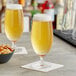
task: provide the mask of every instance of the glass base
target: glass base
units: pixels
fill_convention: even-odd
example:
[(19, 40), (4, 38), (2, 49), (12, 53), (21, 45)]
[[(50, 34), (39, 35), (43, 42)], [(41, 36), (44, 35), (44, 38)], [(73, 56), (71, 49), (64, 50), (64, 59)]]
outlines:
[(76, 37), (72, 37), (73, 40), (76, 40)]
[(76, 30), (73, 30), (72, 37), (73, 40), (76, 40)]
[(36, 61), (38, 62), (31, 63), (20, 67), (24, 68), (34, 70), (45, 72), (49, 72), (49, 71), (57, 69), (63, 67), (64, 65), (57, 64), (44, 61), (44, 65), (40, 65), (41, 61)]
[(16, 45), (15, 49), (15, 53), (13, 54), (28, 54), (28, 53), (25, 47), (17, 47)]
[(65, 34), (72, 35), (72, 30), (62, 30), (61, 32)]

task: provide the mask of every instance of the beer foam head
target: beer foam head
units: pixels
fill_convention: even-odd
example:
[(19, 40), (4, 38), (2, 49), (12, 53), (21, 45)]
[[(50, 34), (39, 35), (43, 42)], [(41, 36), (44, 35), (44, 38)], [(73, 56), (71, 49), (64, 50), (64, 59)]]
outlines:
[(34, 14), (33, 20), (42, 21), (52, 21), (51, 17), (49, 15), (45, 14), (36, 14), (35, 16)]
[(6, 9), (22, 9), (22, 5), (18, 4), (7, 4), (6, 7)]

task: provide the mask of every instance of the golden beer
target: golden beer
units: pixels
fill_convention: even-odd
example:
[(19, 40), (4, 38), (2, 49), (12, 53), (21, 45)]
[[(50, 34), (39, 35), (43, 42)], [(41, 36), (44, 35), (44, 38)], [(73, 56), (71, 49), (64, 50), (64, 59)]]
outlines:
[(15, 5), (16, 6), (10, 5), (9, 4), (7, 8), (6, 6), (5, 19), (5, 32), (7, 36), (9, 39), (9, 40), (13, 41), (17, 41), (21, 36), (23, 31), (23, 14), (22, 9), (19, 5), (18, 7)]
[(53, 40), (53, 36), (52, 23), (49, 18), (45, 15), (44, 14), (42, 15), (38, 15), (35, 17), (34, 18), (32, 26), (32, 32), (31, 39), (33, 47), (35, 51), (38, 55), (44, 55), (48, 53), (49, 52), (52, 45)]

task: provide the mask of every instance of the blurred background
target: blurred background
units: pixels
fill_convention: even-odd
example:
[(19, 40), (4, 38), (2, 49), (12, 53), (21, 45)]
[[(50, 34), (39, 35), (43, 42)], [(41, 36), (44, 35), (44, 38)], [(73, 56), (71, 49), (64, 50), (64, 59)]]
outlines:
[[(4, 33), (4, 16), (6, 4), (13, 3), (15, 3), (22, 4), (24, 13), (24, 28), (25, 26), (24, 32), (30, 32), (31, 31), (31, 27), (32, 17), (35, 15), (33, 14), (40, 13), (47, 13), (51, 15), (49, 16), (53, 16), (52, 17), (53, 22), (52, 20), (53, 23), (53, 28), (55, 29), (56, 28), (57, 20), (56, 21), (57, 17), (57, 10), (55, 13), (54, 9), (58, 8), (58, 6), (61, 2), (62, 5), (63, 1), (61, 0), (0, 0), (0, 32)], [(49, 10), (50, 8), (50, 12)]]
[(10, 3), (21, 4), (23, 6), (24, 18), (24, 32), (31, 32), (32, 20), (33, 16), (38, 13), (43, 13), (47, 14), (51, 17), (53, 26), (54, 32), (55, 35), (62, 38), (67, 41), (68, 41), (76, 46), (76, 24), (75, 26), (76, 20), (76, 10), (75, 6), (76, 4), (76, 0), (0, 0), (0, 33), (4, 33), (4, 18), (6, 5)]

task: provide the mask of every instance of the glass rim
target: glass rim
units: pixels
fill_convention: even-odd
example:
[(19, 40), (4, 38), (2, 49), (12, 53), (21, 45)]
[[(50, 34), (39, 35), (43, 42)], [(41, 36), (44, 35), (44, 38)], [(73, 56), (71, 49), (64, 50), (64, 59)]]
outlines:
[(6, 9), (15, 9), (13, 10), (18, 9), (22, 9), (22, 5), (20, 4), (6, 4)]

